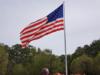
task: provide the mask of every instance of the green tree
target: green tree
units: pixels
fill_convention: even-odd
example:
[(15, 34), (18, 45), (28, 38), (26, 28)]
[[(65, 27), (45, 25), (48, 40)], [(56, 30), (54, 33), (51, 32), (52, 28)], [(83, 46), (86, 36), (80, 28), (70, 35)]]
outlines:
[(8, 60), (8, 55), (5, 49), (5, 45), (4, 44), (0, 44), (0, 75), (5, 75), (7, 71), (7, 67), (6, 69), (7, 66)]
[(49, 68), (50, 66), (50, 56), (46, 54), (43, 53), (35, 55), (34, 60), (33, 68), (34, 74), (32, 75), (39, 75), (42, 69), (42, 68), (47, 67)]
[(78, 57), (72, 61), (71, 66), (71, 72), (75, 74), (76, 73), (81, 73), (81, 74), (85, 73), (87, 75), (93, 75), (94, 74), (93, 69), (94, 65), (93, 67), (94, 62), (93, 64), (93, 59), (87, 56), (88, 55), (83, 55), (79, 57)]
[[(36, 54), (36, 49), (33, 46), (30, 46), (30, 45), (27, 48), (21, 48), (21, 46), (18, 44), (12, 46), (11, 48), (8, 50), (8, 54), (9, 54), (8, 73), (7, 73), (8, 75), (12, 75), (14, 71), (15, 72), (16, 69), (18, 71), (17, 69), (18, 67), (20, 67), (20, 66), (18, 66), (18, 64), (20, 64), (22, 65), (21, 67), (23, 68), (23, 67), (27, 69), (27, 65), (29, 62), (30, 64), (33, 62), (32, 59), (35, 55)], [(18, 72), (22, 74), (23, 72)], [(24, 66), (22, 67), (22, 66)], [(17, 66), (16, 65), (17, 65)], [(16, 66), (16, 67), (15, 66)], [(16, 67), (17, 67), (17, 68)], [(15, 69), (14, 68), (15, 68)], [(14, 70), (13, 69), (14, 69)], [(15, 74), (15, 73), (14, 74)]]
[(95, 58), (94, 61), (95, 62), (94, 65), (94, 69), (95, 75), (100, 75), (100, 51)]
[(100, 40), (96, 40), (91, 43), (93, 44), (90, 44), (90, 52), (89, 52), (91, 56), (95, 57), (98, 53), (99, 51), (100, 53)]
[(13, 68), (13, 71), (12, 75), (29, 75), (28, 72), (28, 70), (21, 64), (15, 64)]
[(58, 56), (54, 56), (56, 57), (52, 56), (52, 64), (51, 62), (52, 66), (51, 64), (52, 73), (60, 72), (63, 73), (65, 72), (65, 66), (64, 68), (65, 65), (63, 61), (62, 63)]

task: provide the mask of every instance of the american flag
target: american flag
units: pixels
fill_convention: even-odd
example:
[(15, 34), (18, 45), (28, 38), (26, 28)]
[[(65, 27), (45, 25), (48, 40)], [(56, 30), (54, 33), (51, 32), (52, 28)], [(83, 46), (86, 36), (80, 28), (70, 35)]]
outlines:
[(36, 21), (31, 23), (20, 32), (20, 39), (22, 44), (21, 44), (23, 48), (27, 47), (27, 46), (31, 41), (39, 39), (45, 36), (54, 32), (61, 31), (59, 30), (64, 30), (64, 26), (63, 11), (63, 4), (61, 5), (51, 13), (45, 17), (42, 18)]

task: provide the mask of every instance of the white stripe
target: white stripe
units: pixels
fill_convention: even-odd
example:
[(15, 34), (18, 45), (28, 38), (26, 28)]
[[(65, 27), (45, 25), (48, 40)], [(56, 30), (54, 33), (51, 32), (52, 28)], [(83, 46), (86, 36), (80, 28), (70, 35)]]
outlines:
[(48, 31), (40, 34), (32, 38), (35, 39), (47, 33), (60, 28), (65, 28), (62, 26), (59, 27), (51, 29), (53, 30), (48, 30)]
[[(48, 26), (47, 28), (43, 29), (42, 28), (39, 32), (43, 31), (44, 30), (52, 27), (60, 24), (63, 24), (65, 22), (57, 22), (57, 24), (56, 21), (53, 21), (53, 22), (46, 24), (44, 24), (44, 26), (49, 25), (53, 23), (55, 23), (55, 24), (56, 25)], [(20, 38), (21, 36), (21, 38), (32, 34), (36, 33), (39, 29), (36, 30), (25, 34), (21, 34)], [(57, 21), (59, 21), (58, 19)], [(42, 25), (42, 24), (41, 23), (41, 25)]]
[[(43, 22), (41, 21), (46, 20), (46, 21), (42, 23), (46, 23), (47, 22), (46, 18), (47, 20), (47, 17), (45, 17), (40, 20), (36, 22), (30, 23), (30, 25), (26, 27), (26, 28), (30, 26), (39, 22)], [(25, 29), (21, 34), (33, 29), (39, 27), (41, 25), (39, 24), (38, 23), (39, 26), (32, 27), (27, 29), (23, 28)], [(63, 18), (60, 18), (56, 20), (56, 21), (63, 20)], [(56, 22), (54, 21), (49, 23), (48, 24), (54, 23), (52, 22)]]
[(31, 30), (33, 30), (40, 27), (40, 26), (44, 25), (47, 21), (46, 21), (42, 22), (43, 23), (36, 25), (38, 26), (34, 26), (32, 27), (27, 29), (21, 33), (21, 35)]
[(55, 25), (49, 26), (45, 28), (40, 30), (38, 29), (32, 32), (27, 33), (20, 36), (22, 38), (29, 35), (34, 34), (38, 32), (43, 32), (41, 31), (48, 30), (49, 28), (53, 28), (53, 27), (64, 23), (62, 22), (60, 23), (56, 23)]
[(22, 39), (22, 42), (28, 40), (35, 38), (37, 38), (37, 37), (42, 35), (53, 30), (60, 28), (64, 28), (64, 26), (58, 26), (60, 27), (53, 28), (50, 30), (47, 29), (47, 31), (36, 36), (37, 35), (33, 35), (26, 38)]
[[(34, 30), (36, 28), (38, 28), (46, 23), (47, 22), (44, 22), (42, 23), (37, 26), (35, 26), (26, 30), (22, 33), (21, 32), (20, 37), (28, 36), (27, 35), (28, 33), (31, 34), (31, 32), (26, 33), (24, 33), (30, 30)], [(36, 29), (37, 30), (33, 31), (32, 32), (36, 32), (40, 29)]]
[[(24, 33), (32, 29), (39, 27), (41, 24), (46, 23), (47, 21), (46, 19), (47, 19), (47, 17), (45, 17), (39, 20), (39, 21), (33, 22), (29, 24), (26, 28), (28, 28), (28, 29), (26, 29), (25, 28), (23, 29), (24, 31), (20, 34)], [(43, 22), (43, 23), (37, 25), (38, 25), (30, 28), (28, 28), (29, 27), (37, 23), (42, 22), (43, 20), (46, 20), (46, 21)], [(38, 26), (39, 25), (39, 26)], [(25, 30), (24, 29), (25, 29)]]
[(48, 29), (58, 25), (63, 24), (63, 22), (58, 22), (60, 23), (55, 23), (55, 25), (52, 25), (45, 28), (39, 31), (40, 32), (45, 30), (49, 30)]

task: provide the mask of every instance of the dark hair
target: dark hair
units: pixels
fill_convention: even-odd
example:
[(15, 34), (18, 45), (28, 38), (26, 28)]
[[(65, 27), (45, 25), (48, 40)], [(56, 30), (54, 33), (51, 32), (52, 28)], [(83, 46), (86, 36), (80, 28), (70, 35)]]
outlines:
[(41, 75), (49, 75), (49, 71), (48, 68), (43, 68), (41, 72)]

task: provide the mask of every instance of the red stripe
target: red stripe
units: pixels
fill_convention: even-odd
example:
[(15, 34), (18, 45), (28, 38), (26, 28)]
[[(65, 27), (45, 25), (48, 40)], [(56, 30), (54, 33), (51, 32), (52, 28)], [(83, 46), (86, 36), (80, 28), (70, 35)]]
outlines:
[(38, 35), (47, 31), (51, 30), (55, 28), (57, 28), (61, 26), (62, 28), (63, 24), (58, 24), (60, 25), (57, 25), (47, 29), (37, 33), (34, 35)]
[(21, 44), (22, 48), (25, 48), (27, 44), (22, 44), (24, 43)]
[[(56, 23), (53, 22), (53, 23), (50, 23), (50, 24), (45, 24), (45, 25), (41, 26), (41, 28), (39, 27), (39, 30), (38, 31), (40, 31), (43, 30), (44, 28), (47, 28), (51, 26), (52, 27), (52, 26), (56, 26), (57, 23), (63, 22), (63, 20), (61, 20), (59, 22), (56, 22)], [(34, 35), (36, 32), (33, 32), (36, 31), (36, 29), (31, 31), (31, 32), (29, 32), (26, 34), (31, 33), (31, 34), (25, 36), (23, 36), (24, 34), (23, 33), (21, 39), (23, 39), (24, 37), (28, 37), (28, 36)], [(38, 28), (37, 28), (38, 29)]]
[(39, 20), (37, 20), (41, 22), (36, 23), (35, 23), (35, 22), (38, 22), (36, 21), (34, 22), (35, 24), (33, 24), (23, 29), (20, 33), (22, 33), (26, 30), (30, 28), (38, 25), (46, 21), (47, 21), (47, 17), (45, 20), (41, 21), (40, 20), (42, 19)]
[[(42, 38), (42, 37), (55, 32), (62, 30), (64, 30), (64, 28), (58, 28), (60, 29), (56, 29), (51, 31), (39, 36), (36, 38), (31, 39), (30, 42), (33, 40), (35, 40), (41, 38)], [(24, 44), (26, 41), (23, 41)]]
[(58, 28), (60, 29), (56, 29), (46, 33), (43, 35), (39, 36), (36, 38), (34, 38), (31, 40), (30, 41), (38, 39), (43, 37), (44, 36), (45, 36), (54, 32), (61, 31), (59, 30), (64, 30), (64, 28)]
[(24, 34), (36, 31), (36, 30), (41, 28), (41, 29), (45, 28), (49, 26), (51, 26), (57, 23), (58, 22), (63, 22), (63, 20), (57, 20), (56, 22), (49, 25), (43, 25), (37, 28), (27, 31), (22, 33), (21, 35), (25, 35)]
[[(56, 28), (60, 29), (61, 28), (61, 29), (65, 29), (63, 28), (62, 28), (63, 24), (56, 26), (45, 30), (40, 32), (38, 32), (35, 34), (35, 38), (36, 37), (40, 35), (42, 35), (43, 32), (44, 34), (57, 29), (54, 28)], [(23, 43), (28, 41), (30, 40), (25, 38), (32, 37), (30, 36), (23, 38), (22, 41)], [(23, 41), (23, 39), (26, 39), (26, 40)], [(59, 28), (57, 27), (61, 27), (60, 28)]]
[(27, 38), (33, 35), (38, 35), (40, 33), (46, 32), (46, 31), (59, 27), (64, 25), (62, 24), (58, 24), (60, 25), (56, 25), (52, 27), (51, 27), (46, 26), (46, 29), (48, 27), (48, 29), (43, 30), (42, 32), (42, 29), (38, 32), (25, 36), (20, 38), (22, 40), (25, 38)]
[(65, 20), (61, 19), (60, 20), (56, 20), (56, 22), (61, 22)]
[(62, 20), (58, 20), (60, 21), (57, 21), (51, 24), (42, 26), (41, 29), (42, 29), (52, 26), (57, 26), (54, 24), (59, 23), (64, 21)]
[(23, 43), (21, 44), (22, 48), (28, 47), (26, 46), (30, 43), (28, 42)]
[(43, 25), (42, 25), (38, 27), (27, 31), (25, 31), (20, 35), (22, 35), (35, 31), (41, 28)]

